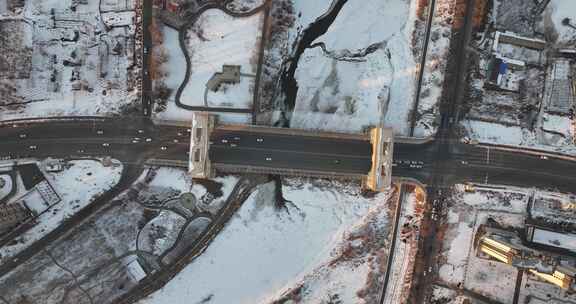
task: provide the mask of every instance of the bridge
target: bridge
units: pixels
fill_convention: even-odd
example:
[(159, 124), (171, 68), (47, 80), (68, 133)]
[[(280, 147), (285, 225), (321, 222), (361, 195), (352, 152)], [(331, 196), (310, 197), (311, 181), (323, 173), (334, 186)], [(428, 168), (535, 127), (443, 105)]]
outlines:
[(392, 129), (375, 127), (362, 134), (349, 134), (257, 126), (235, 125), (217, 125), (213, 116), (207, 113), (194, 112), (192, 119), (190, 136), (189, 169), (194, 178), (209, 178), (214, 176), (215, 172), (230, 173), (249, 173), (272, 174), (329, 178), (357, 179), (362, 181), (364, 187), (373, 191), (378, 191), (388, 187), (391, 182), (393, 139)]

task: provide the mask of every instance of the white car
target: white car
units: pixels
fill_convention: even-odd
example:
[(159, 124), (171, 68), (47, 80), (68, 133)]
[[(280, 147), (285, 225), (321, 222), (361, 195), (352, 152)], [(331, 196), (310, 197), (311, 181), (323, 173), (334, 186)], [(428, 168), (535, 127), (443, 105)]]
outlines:
[(174, 143), (178, 143), (180, 141), (178, 139), (174, 139), (173, 141)]
[(164, 151), (165, 150), (167, 150), (167, 147), (165, 146), (161, 146), (160, 149)]
[(153, 140), (150, 138), (146, 138), (145, 142), (146, 140), (146, 142), (150, 142)]
[(221, 142), (224, 143), (228, 143), (228, 140), (226, 139), (222, 139)]
[(97, 130), (97, 134), (100, 135), (102, 135), (104, 133), (103, 130)]
[(257, 142), (263, 142), (263, 139), (261, 138), (257, 138)]
[(20, 134), (19, 137), (21, 138), (25, 138), (28, 136), (25, 134)]
[(110, 145), (109, 143), (103, 143), (102, 146), (107, 147), (111, 146)]
[(548, 156), (544, 155), (542, 155), (541, 154), (540, 159), (544, 160), (548, 160)]
[(266, 157), (265, 160), (268, 161), (272, 161), (272, 158), (270, 157)]
[(38, 149), (37, 148), (37, 146), (36, 145), (33, 145), (29, 146), (29, 149), (34, 150)]

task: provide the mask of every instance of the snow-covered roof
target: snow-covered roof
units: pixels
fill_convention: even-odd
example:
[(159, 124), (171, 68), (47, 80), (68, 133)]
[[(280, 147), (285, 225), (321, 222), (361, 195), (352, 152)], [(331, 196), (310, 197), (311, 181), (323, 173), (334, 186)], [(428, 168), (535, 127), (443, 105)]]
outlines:
[(136, 258), (135, 260), (130, 261), (126, 266), (129, 274), (134, 280), (139, 282), (140, 281), (145, 278), (147, 274), (146, 273)]
[(134, 11), (126, 11), (122, 12), (111, 12), (102, 14), (102, 19), (105, 25), (109, 27), (113, 27), (128, 26), (133, 24), (133, 19), (135, 15)]
[(558, 248), (566, 249), (576, 253), (576, 234), (558, 232), (539, 228), (534, 228), (534, 230), (531, 241), (534, 243), (545, 245)]

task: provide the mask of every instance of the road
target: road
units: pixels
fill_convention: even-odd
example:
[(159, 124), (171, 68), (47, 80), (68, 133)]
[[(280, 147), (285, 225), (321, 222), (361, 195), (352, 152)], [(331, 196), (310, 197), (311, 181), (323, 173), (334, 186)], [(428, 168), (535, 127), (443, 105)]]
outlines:
[[(434, 275), (424, 276), (425, 272), (435, 265), (437, 255), (440, 249), (437, 237), (438, 226), (442, 222), (432, 218), (432, 214), (443, 214), (444, 198), (443, 188), (447, 186), (457, 178), (463, 178), (474, 181), (484, 176), (483, 182), (487, 182), (492, 175), (492, 182), (496, 182), (498, 176), (502, 177), (512, 172), (508, 167), (493, 165), (488, 157), (485, 164), (481, 165), (483, 158), (482, 148), (472, 146), (464, 148), (459, 146), (454, 139), (459, 137), (453, 133), (455, 131), (454, 124), (460, 120), (460, 106), (462, 102), (466, 85), (467, 71), (467, 47), (471, 38), (472, 30), (472, 19), (476, 0), (466, 0), (465, 14), (462, 27), (452, 39), (450, 47), (451, 55), (446, 73), (446, 83), (454, 83), (443, 92), (443, 101), (440, 106), (441, 123), (434, 140), (435, 152), (429, 156), (435, 160), (431, 165), (432, 170), (428, 178), (427, 197), (428, 201), (434, 203), (428, 204), (429, 212), (422, 222), (428, 227), (427, 233), (419, 245), (419, 264), (415, 270), (414, 283), (412, 291), (414, 303), (426, 303), (426, 298), (430, 291), (430, 285), (434, 279)], [(533, 186), (543, 186), (534, 183), (538, 178), (531, 179), (529, 175), (524, 177), (520, 176), (511, 176), (507, 180), (508, 184), (516, 184), (526, 181)], [(494, 159), (500, 159), (500, 153), (496, 152), (492, 154)], [(550, 170), (543, 174), (554, 174)], [(475, 152), (469, 155), (465, 152), (472, 152)], [(544, 173), (537, 171), (536, 175)]]
[(210, 159), (213, 163), (230, 164), (240, 164), (250, 166), (266, 167), (287, 169), (347, 173), (365, 175), (369, 172), (371, 165), (371, 146), (370, 141), (346, 139), (336, 140), (329, 138), (323, 138), (304, 136), (276, 135), (265, 133), (240, 131), (216, 132), (211, 137)]
[[(127, 163), (133, 163), (139, 156), (172, 160), (188, 160), (189, 134), (186, 127), (166, 126), (157, 126), (145, 120), (107, 119), (57, 122), (49, 121), (44, 122), (8, 124), (0, 127), (0, 160), (34, 157), (66, 157), (111, 156)], [(438, 158), (438, 144), (434, 142), (421, 145), (395, 144), (393, 176), (414, 178), (426, 185), (435, 185), (441, 188), (448, 187), (457, 182), (470, 181), (480, 183), (503, 184), (527, 187), (543, 187), (569, 192), (576, 188), (576, 180), (572, 177), (576, 169), (576, 163), (569, 160), (551, 157), (543, 159), (536, 155), (492, 149), (480, 146), (462, 144), (456, 141), (445, 141), (451, 148)], [(344, 139), (323, 139), (281, 135), (235, 133), (231, 131), (226, 133), (215, 132), (212, 137), (213, 147), (210, 152), (214, 162), (242, 165), (253, 165), (267, 167), (314, 168), (327, 169), (343, 173), (368, 171), (371, 148), (367, 142)], [(412, 168), (405, 161), (422, 162), (422, 168)], [(433, 178), (440, 169), (443, 175), (441, 180)], [(239, 137), (234, 148), (235, 137)], [(221, 139), (228, 139), (224, 144)]]
[[(21, 122), (0, 124), (0, 160), (34, 157), (77, 157), (110, 156), (118, 159), (130, 168), (131, 174), (123, 175), (124, 183), (117, 187), (118, 192), (125, 189), (136, 176), (145, 159), (155, 158), (186, 161), (189, 144), (188, 128), (173, 126), (157, 126), (145, 119), (84, 119), (61, 121), (48, 120), (31, 123)], [(438, 191), (457, 182), (471, 181), (481, 183), (503, 184), (528, 187), (545, 187), (571, 192), (576, 188), (576, 180), (572, 177), (576, 169), (576, 162), (565, 159), (550, 157), (544, 159), (536, 155), (505, 151), (474, 145), (462, 144), (454, 140), (444, 139), (420, 145), (396, 144), (394, 152), (395, 166), (393, 170), (393, 176), (415, 178), (428, 186), (430, 202), (442, 197)], [(367, 141), (333, 138), (329, 139), (301, 136), (275, 135), (255, 133), (220, 132), (216, 130), (211, 139), (214, 145), (210, 152), (215, 161), (231, 164), (295, 168), (310, 168), (329, 169), (335, 172), (367, 172), (370, 162), (371, 148)], [(76, 217), (69, 222), (19, 256), (19, 260), (10, 262), (0, 268), (0, 274), (5, 273), (33, 254), (34, 250), (53, 239), (77, 223)], [(426, 267), (432, 265), (436, 234), (432, 233), (429, 239), (425, 239)], [(421, 284), (421, 292), (427, 287)], [(442, 173), (442, 178), (438, 178), (438, 172)], [(341, 160), (337, 165), (333, 160)], [(447, 145), (448, 149), (438, 145)]]
[(152, 81), (149, 72), (149, 57), (153, 47), (151, 35), (149, 28), (152, 21), (152, 0), (143, 0), (142, 15), (143, 46), (142, 81), (142, 115), (150, 117), (153, 106), (152, 97)]

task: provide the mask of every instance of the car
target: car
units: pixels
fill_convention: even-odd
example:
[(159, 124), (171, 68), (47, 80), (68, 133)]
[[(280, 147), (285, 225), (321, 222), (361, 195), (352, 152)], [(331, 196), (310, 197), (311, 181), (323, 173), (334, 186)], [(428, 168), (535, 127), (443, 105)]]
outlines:
[(141, 139), (138, 137), (134, 137), (133, 140), (138, 141)]
[(146, 140), (146, 142), (150, 142), (153, 140), (150, 138), (146, 138), (145, 142)]
[(548, 160), (548, 156), (544, 155), (540, 155), (540, 159), (544, 160)]
[(78, 152), (76, 153), (82, 153), (86, 152), (82, 149), (80, 149), (76, 151)]
[(191, 133), (191, 129), (189, 127), (187, 130), (188, 133)]
[(166, 146), (161, 146), (160, 149), (164, 151), (168, 149), (167, 148)]
[(174, 139), (173, 141), (174, 143), (178, 143), (180, 141), (178, 139)]
[(144, 130), (140, 129), (138, 131), (139, 135), (140, 134), (144, 133)]
[(179, 132), (176, 134), (179, 136), (183, 136), (183, 133)]
[(110, 145), (109, 143), (103, 143), (102, 146), (107, 147), (111, 146)]
[(263, 138), (257, 138), (257, 140), (255, 141), (259, 142), (263, 142)]
[(132, 143), (139, 143), (139, 141), (134, 139), (133, 141), (132, 139)]
[(224, 143), (228, 143), (228, 140), (226, 139), (222, 139), (221, 142)]
[(95, 132), (99, 135), (102, 135), (104, 133), (103, 130), (97, 130), (97, 132)]
[(468, 165), (469, 164), (468, 161), (464, 161), (464, 160), (460, 162), (464, 165)]
[(270, 161), (273, 159), (270, 157), (266, 157), (265, 159), (266, 161)]
[(340, 160), (334, 160), (334, 164), (340, 164)]
[(28, 136), (25, 134), (20, 134), (19, 137), (21, 138), (25, 138)]
[(36, 145), (33, 145), (29, 146), (29, 149), (34, 150), (38, 149), (37, 148), (37, 146)]

